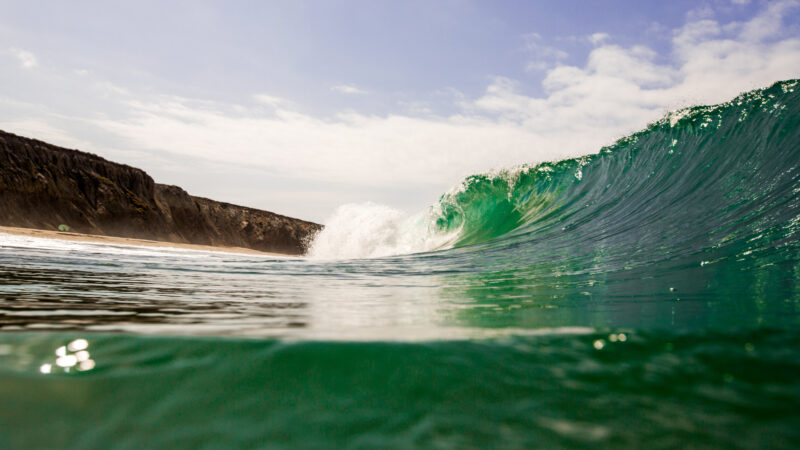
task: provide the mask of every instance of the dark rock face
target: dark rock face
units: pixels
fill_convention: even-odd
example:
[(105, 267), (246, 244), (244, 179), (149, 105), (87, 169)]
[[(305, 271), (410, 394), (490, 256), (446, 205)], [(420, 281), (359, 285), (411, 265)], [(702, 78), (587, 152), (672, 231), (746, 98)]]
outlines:
[(179, 187), (157, 184), (143, 170), (108, 161), (96, 155), (67, 149), (0, 131), (0, 225), (56, 230), (59, 224), (67, 224), (76, 232), (194, 244), (234, 246), (293, 254), (302, 254), (312, 236), (321, 229), (321, 225), (268, 212), (192, 196)]

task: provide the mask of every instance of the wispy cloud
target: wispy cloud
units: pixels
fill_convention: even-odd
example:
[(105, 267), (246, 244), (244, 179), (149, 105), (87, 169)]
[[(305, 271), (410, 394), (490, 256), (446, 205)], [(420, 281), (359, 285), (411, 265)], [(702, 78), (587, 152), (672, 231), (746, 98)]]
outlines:
[(590, 35), (588, 37), (589, 42), (595, 45), (601, 44), (610, 38), (610, 34), (602, 32), (598, 32)]
[(280, 97), (264, 94), (257, 94), (253, 96), (253, 97), (256, 102), (265, 105), (275, 108), (282, 107), (286, 107), (291, 105), (291, 102), (287, 100)]
[(18, 60), (21, 67), (25, 69), (32, 69), (38, 66), (38, 61), (35, 55), (31, 52), (19, 49), (11, 49), (12, 53), (15, 55)]
[(530, 60), (527, 62), (525, 67), (527, 71), (542, 71), (552, 67), (555, 63), (568, 57), (568, 53), (556, 47), (545, 44), (541, 35), (534, 32), (523, 35), (525, 53), (528, 53)]
[(331, 91), (339, 92), (345, 94), (350, 94), (363, 95), (369, 92), (356, 86), (351, 84), (343, 84), (341, 85), (336, 85), (331, 87)]

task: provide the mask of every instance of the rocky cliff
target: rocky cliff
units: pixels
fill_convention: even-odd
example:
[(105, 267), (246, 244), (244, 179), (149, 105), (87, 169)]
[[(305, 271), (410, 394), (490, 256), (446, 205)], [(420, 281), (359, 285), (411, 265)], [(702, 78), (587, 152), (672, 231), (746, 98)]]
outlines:
[(179, 187), (158, 184), (145, 172), (136, 168), (111, 162), (93, 154), (67, 149), (0, 131), (0, 225), (47, 229), (55, 229), (61, 224), (67, 224), (76, 232), (194, 244), (235, 246), (300, 255), (311, 236), (321, 229), (321, 225), (268, 212), (192, 196)]

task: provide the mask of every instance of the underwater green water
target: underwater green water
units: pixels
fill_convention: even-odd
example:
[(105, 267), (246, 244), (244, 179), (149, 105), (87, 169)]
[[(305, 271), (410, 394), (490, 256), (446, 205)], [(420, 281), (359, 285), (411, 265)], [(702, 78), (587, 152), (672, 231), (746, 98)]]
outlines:
[(291, 259), (40, 240), (0, 234), (0, 448), (177, 448), (286, 447), (311, 448), (798, 448), (800, 437), (800, 85), (789, 80), (741, 96), (725, 104), (680, 111), (592, 156), (474, 176), (441, 198), (430, 226), (438, 233), (456, 235), (455, 247), (431, 252), (370, 259)]

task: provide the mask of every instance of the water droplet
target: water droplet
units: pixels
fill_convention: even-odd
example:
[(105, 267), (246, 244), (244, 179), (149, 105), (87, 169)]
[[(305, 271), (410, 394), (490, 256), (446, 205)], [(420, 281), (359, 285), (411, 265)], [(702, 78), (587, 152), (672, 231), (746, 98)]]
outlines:
[(78, 360), (77, 359), (74, 355), (68, 355), (60, 357), (56, 360), (56, 365), (66, 368), (71, 367), (77, 364)]
[(67, 348), (71, 351), (75, 352), (76, 351), (84, 350), (88, 348), (88, 341), (84, 339), (77, 339), (68, 344)]

